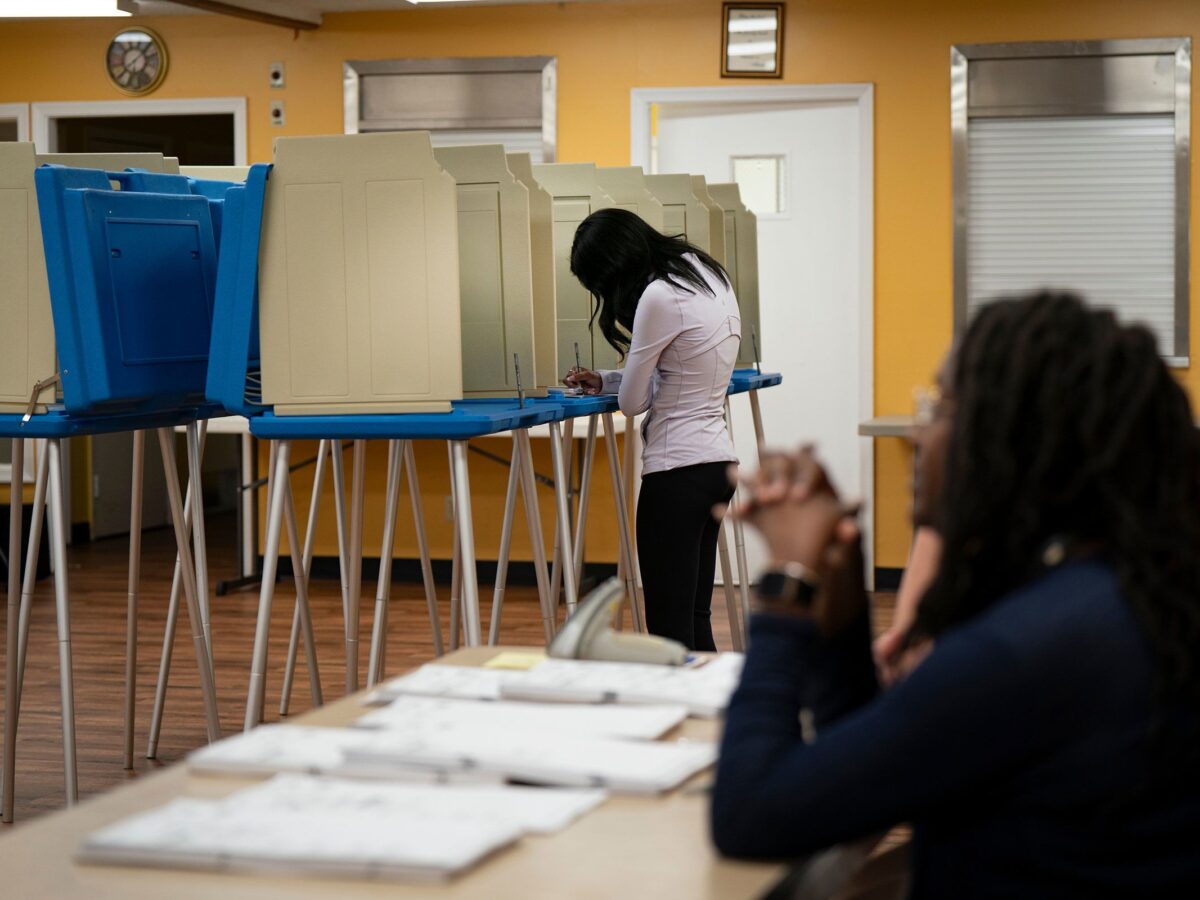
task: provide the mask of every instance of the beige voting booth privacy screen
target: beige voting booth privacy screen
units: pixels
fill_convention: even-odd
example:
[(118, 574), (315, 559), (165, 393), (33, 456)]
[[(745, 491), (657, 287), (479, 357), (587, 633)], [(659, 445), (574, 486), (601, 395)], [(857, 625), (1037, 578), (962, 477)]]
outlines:
[(179, 174), (199, 179), (236, 182), (245, 182), (249, 172), (249, 166), (179, 166)]
[(427, 131), (280, 139), (275, 144), (274, 168), (268, 181), (260, 256), (260, 316), (263, 398), (281, 414), (446, 411), (462, 394), (462, 370), (456, 187), (454, 179), (435, 160)]
[[(0, 143), (0, 324), (0, 412), (24, 412), (36, 382), (50, 378), (57, 370), (53, 322), (34, 180), (34, 169), (43, 163), (119, 171), (133, 166), (155, 172), (165, 172), (164, 157), (159, 153), (91, 154), (35, 154), (32, 143)], [(54, 388), (46, 388), (37, 399), (43, 403), (54, 402)]]
[[(626, 167), (602, 167), (597, 169), (597, 176), (600, 186), (611, 198), (615, 206), (635, 213), (654, 229), (663, 233), (665, 226), (663, 204), (646, 186), (644, 173), (641, 167), (630, 166)], [(593, 339), (593, 360), (595, 369), (612, 369), (621, 365), (620, 355), (597, 331)]]
[(560, 373), (557, 348), (558, 338), (553, 226), (554, 206), (552, 197), (534, 178), (530, 153), (513, 153), (507, 155), (508, 166), (515, 178), (525, 186), (528, 192), (529, 207), (532, 287), (533, 291), (535, 375), (533, 384), (542, 389), (557, 385), (566, 368)]
[(165, 158), (161, 153), (50, 153), (37, 155), (37, 165), (54, 164), (82, 168), (103, 169), (107, 171), (122, 171), (127, 168), (138, 168), (157, 173), (174, 173), (179, 171), (177, 160)]
[(742, 317), (742, 339), (737, 362), (738, 366), (752, 366), (755, 362), (755, 342), (761, 359), (763, 344), (760, 321), (757, 232), (757, 218), (741, 200), (737, 183), (708, 185), (709, 193), (724, 210), (725, 224), (727, 268), (734, 283)]
[(503, 144), (435, 148), (435, 158), (457, 181), (460, 289), (462, 322), (463, 390), (465, 396), (513, 395), (517, 388), (515, 365), (520, 364), (522, 387), (535, 390), (535, 350), (528, 190), (510, 173)]
[(711, 254), (709, 211), (694, 192), (691, 175), (686, 174), (646, 175), (646, 185), (664, 206), (665, 233), (674, 236), (682, 235), (692, 244)]
[[(56, 370), (54, 332), (34, 181), (35, 155), (31, 143), (0, 143), (0, 308), (0, 409), (4, 412), (23, 412), (37, 381), (50, 377)], [(52, 389), (43, 394), (47, 401), (52, 399)]]
[(644, 174), (641, 167), (630, 166), (626, 167), (597, 167), (597, 177), (600, 187), (612, 200), (614, 206), (631, 211), (637, 214), (652, 227), (661, 232), (664, 227), (663, 205), (646, 186)]
[(692, 175), (693, 192), (709, 212), (709, 239), (710, 243), (709, 252), (713, 258), (725, 265), (726, 261), (724, 218), (724, 210), (711, 196), (704, 176), (698, 175)]
[(591, 297), (570, 271), (570, 254), (575, 232), (579, 224), (593, 211), (614, 206), (613, 201), (599, 186), (594, 163), (537, 165), (533, 167), (533, 175), (554, 200), (554, 241), (556, 292), (558, 320), (558, 359), (568, 367), (574, 365), (574, 346), (578, 344), (582, 365), (596, 369), (594, 350), (599, 345), (606, 347), (604, 339), (598, 332), (593, 336), (589, 328), (592, 303)]

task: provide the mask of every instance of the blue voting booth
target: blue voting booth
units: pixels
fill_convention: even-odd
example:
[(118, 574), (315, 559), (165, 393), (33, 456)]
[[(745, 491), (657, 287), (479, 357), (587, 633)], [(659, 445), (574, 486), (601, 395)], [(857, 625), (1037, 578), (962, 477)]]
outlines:
[[(131, 511), (130, 630), (136, 636), (137, 571), (140, 560), (140, 493), (145, 430), (158, 429), (205, 705), (210, 740), (219, 736), (206, 596), (199, 596), (175, 469), (173, 429), (182, 424), (193, 430), (197, 421), (215, 412), (203, 399), (217, 266), (212, 201), (185, 190), (151, 192), (134, 187), (135, 175), (46, 165), (34, 173), (58, 364), (54, 377), (34, 385), (25, 415), (0, 414), (0, 437), (12, 439), (17, 471), (23, 463), (24, 439), (45, 439), (35, 484), (33, 534), (40, 533), (44, 506), (49, 503), (51, 557), (54, 565), (67, 797), (72, 804), (78, 798), (62, 444), (64, 438), (122, 431), (134, 432), (134, 507)], [(39, 542), (31, 539), (26, 553), (24, 584), (17, 602), (20, 575), (17, 556), (10, 560), (8, 658), (4, 776), (5, 818), (11, 820), (17, 719)], [(131, 766), (134, 642), (127, 661), (126, 764)], [(22, 491), (12, 490), (13, 545), (20, 547)], [(59, 388), (54, 401), (46, 404), (42, 393), (53, 384)], [(113, 190), (114, 178), (124, 190)]]

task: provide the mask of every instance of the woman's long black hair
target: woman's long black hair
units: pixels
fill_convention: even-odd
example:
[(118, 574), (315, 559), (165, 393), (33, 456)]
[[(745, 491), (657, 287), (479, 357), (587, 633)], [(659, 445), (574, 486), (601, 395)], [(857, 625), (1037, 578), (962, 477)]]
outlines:
[(574, 236), (570, 264), (572, 273), (599, 302), (592, 315), (606, 340), (624, 357), (629, 348), (637, 303), (646, 287), (653, 281), (663, 279), (693, 293), (700, 291), (712, 296), (713, 292), (701, 273), (683, 257), (693, 253), (700, 263), (727, 285), (731, 283), (724, 267), (704, 251), (687, 242), (685, 238), (662, 235), (634, 213), (624, 209), (612, 208), (591, 213), (579, 226)]
[(939, 513), (944, 546), (941, 566), (919, 608), (916, 634), (935, 635), (974, 615), (1041, 571), (1043, 547), (1058, 537), (1095, 550), (1114, 566), (1121, 587), (1142, 625), (1157, 664), (1159, 700), (1200, 711), (1200, 451), (1200, 442), (1186, 394), (1161, 360), (1154, 336), (1145, 327), (1121, 325), (1111, 312), (1088, 307), (1068, 294), (1043, 293), (989, 304), (973, 320), (951, 360), (947, 401), (954, 405)]

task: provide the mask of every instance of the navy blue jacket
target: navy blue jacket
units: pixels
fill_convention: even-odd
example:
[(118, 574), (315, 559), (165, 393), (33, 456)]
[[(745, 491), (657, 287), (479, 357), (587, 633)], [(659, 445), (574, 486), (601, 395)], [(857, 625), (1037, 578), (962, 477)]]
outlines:
[[(904, 682), (880, 694), (871, 665), (867, 616), (833, 642), (822, 639), (809, 622), (778, 616), (755, 616), (743, 678), (729, 708), (712, 804), (712, 836), (723, 854), (752, 858), (792, 858), (902, 823), (913, 822), (914, 897), (1200, 897), (1200, 780), (1195, 772), (1172, 772), (1152, 739), (1154, 663), (1143, 633), (1109, 566), (1084, 560), (1053, 570), (939, 639), (933, 652)], [(817, 739), (805, 745), (798, 718), (802, 706), (814, 711)]]

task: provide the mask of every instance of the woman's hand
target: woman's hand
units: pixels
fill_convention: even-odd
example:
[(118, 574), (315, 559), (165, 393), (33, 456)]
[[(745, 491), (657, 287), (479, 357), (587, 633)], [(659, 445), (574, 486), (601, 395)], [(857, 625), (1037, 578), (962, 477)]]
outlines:
[[(760, 453), (760, 469), (743, 481), (744, 500), (734, 513), (757, 529), (768, 544), (772, 558), (778, 562), (798, 562), (819, 575), (825, 552), (830, 545), (839, 522), (857, 511), (841, 503), (824, 470), (816, 460), (810, 447), (805, 446), (794, 454)], [(731, 468), (731, 478), (737, 470)]]
[(586, 394), (592, 395), (599, 394), (603, 388), (602, 377), (596, 372), (580, 367), (573, 367), (566, 374), (562, 380), (567, 387), (580, 389)]
[(794, 454), (761, 454), (761, 469), (747, 480), (747, 498), (736, 513), (756, 528), (766, 540), (774, 559), (779, 562), (799, 562), (815, 574), (820, 582), (809, 613), (823, 633), (831, 635), (840, 631), (860, 613), (866, 601), (860, 533), (855, 518), (858, 507), (843, 505), (830, 481), (808, 446)]

